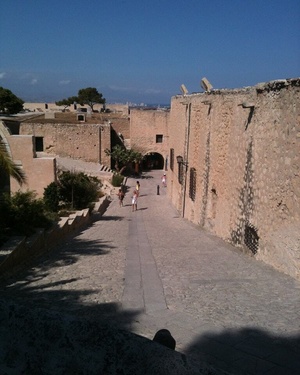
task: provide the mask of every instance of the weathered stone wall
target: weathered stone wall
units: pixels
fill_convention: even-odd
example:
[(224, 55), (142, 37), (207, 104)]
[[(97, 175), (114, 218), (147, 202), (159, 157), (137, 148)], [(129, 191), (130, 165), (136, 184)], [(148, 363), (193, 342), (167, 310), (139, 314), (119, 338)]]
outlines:
[[(54, 103), (36, 102), (38, 103), (29, 103), (25, 102), (23, 106), (25, 111), (26, 110), (38, 112), (43, 112), (60, 111), (64, 110), (64, 106), (58, 106)], [(129, 108), (128, 104), (112, 104), (106, 103), (106, 108), (112, 111), (113, 112), (120, 112), (118, 113), (128, 114)], [(86, 105), (80, 106), (82, 105), (77, 105), (77, 109), (74, 108), (74, 104), (70, 106), (65, 109), (69, 112), (75, 112), (80, 108), (85, 108), (90, 111), (90, 107)], [(103, 104), (95, 104), (94, 107), (93, 107), (95, 111), (99, 111), (103, 108)]]
[[(130, 133), (131, 147), (139, 151), (145, 155), (151, 152), (155, 152), (161, 154), (165, 160), (169, 150), (168, 143), (168, 131), (169, 111), (158, 110), (154, 110), (132, 109), (130, 116)], [(156, 142), (156, 135), (162, 135), (163, 139), (162, 143)]]
[(111, 133), (111, 126), (108, 124), (98, 125), (100, 124), (71, 124), (49, 123), (28, 123), (22, 122), (20, 125), (20, 134), (32, 135), (36, 137), (43, 137), (44, 151), (45, 152), (52, 155), (58, 155), (62, 157), (68, 157), (76, 159), (82, 159), (86, 161), (94, 162), (110, 166), (110, 157), (105, 154), (105, 150), (106, 148), (110, 149)]
[(12, 178), (10, 178), (10, 191), (12, 192), (32, 190), (36, 192), (38, 197), (42, 197), (46, 186), (55, 180), (56, 176), (56, 162), (54, 157), (46, 157), (38, 158), (35, 153), (34, 146), (33, 136), (11, 135), (4, 124), (0, 121), (0, 135), (4, 140), (7, 145), (13, 161), (20, 167), (22, 168), (26, 176), (26, 183), (21, 186)]
[[(168, 191), (174, 204), (186, 218), (206, 228), (222, 238), (246, 249), (258, 258), (295, 277), (300, 277), (300, 90), (300, 79), (279, 81), (240, 90), (218, 90), (207, 93), (173, 97), (171, 106), (169, 147), (174, 149), (175, 158), (174, 170), (168, 172)], [(189, 163), (182, 186), (178, 181), (178, 167), (176, 160), (176, 155), (181, 155)], [(195, 167), (196, 191), (194, 201), (190, 196), (190, 169)]]
[(169, 170), (167, 174), (167, 182), (168, 192), (172, 199), (172, 201), (177, 210), (182, 210), (184, 197), (181, 187), (178, 181), (179, 169), (178, 165), (176, 162), (176, 156), (182, 156), (186, 161), (186, 147), (187, 143), (185, 139), (186, 135), (187, 125), (189, 121), (189, 107), (187, 102), (182, 97), (181, 100), (171, 100), (171, 106), (169, 128), (169, 140), (168, 144), (169, 148), (174, 150), (174, 158), (173, 169), (172, 171), (171, 158), (171, 153), (170, 156), (170, 163)]
[(109, 119), (111, 126), (118, 135), (120, 132), (123, 138), (128, 140), (130, 137), (130, 120), (128, 116), (121, 118), (114, 117), (114, 114), (110, 114), (109, 117)]

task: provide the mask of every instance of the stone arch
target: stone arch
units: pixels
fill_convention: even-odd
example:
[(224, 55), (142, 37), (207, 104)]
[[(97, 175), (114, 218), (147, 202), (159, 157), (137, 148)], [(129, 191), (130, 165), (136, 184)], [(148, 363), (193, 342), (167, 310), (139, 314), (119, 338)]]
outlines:
[(165, 160), (163, 156), (160, 153), (156, 152), (150, 152), (152, 151), (148, 152), (144, 155), (143, 164), (143, 170), (160, 169), (164, 169), (165, 164)]

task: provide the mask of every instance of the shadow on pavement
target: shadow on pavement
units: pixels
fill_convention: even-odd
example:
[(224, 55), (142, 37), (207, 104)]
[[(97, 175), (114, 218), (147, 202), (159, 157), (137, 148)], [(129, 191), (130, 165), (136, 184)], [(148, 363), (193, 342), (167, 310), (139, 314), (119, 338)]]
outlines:
[[(139, 178), (142, 179), (153, 179), (154, 177), (148, 174), (147, 175), (143, 175)], [(149, 171), (148, 172), (149, 174)]]
[[(102, 216), (96, 221), (120, 221), (124, 220), (124, 217), (118, 216), (109, 216), (105, 215), (107, 216)], [(120, 210), (122, 208), (121, 206)]]
[(300, 335), (290, 336), (279, 336), (273, 335), (263, 330), (255, 328), (245, 328), (240, 330), (228, 329), (219, 334), (211, 333), (205, 334), (190, 344), (185, 353), (196, 360), (210, 363), (213, 367), (220, 368), (234, 374), (247, 374), (251, 375), (270, 374), (294, 375), (299, 374), (300, 364)]
[[(108, 241), (94, 240), (83, 240), (76, 238), (69, 238), (65, 243), (33, 260), (15, 270), (13, 274), (1, 280), (0, 289), (0, 299), (4, 298), (32, 308), (44, 308), (50, 310), (54, 310), (60, 313), (66, 313), (94, 320), (100, 323), (108, 323), (112, 322), (116, 327), (124, 329), (130, 327), (132, 321), (140, 311), (133, 311), (127, 312), (121, 310), (121, 306), (119, 302), (98, 303), (96, 290), (101, 289), (101, 285), (91, 285), (90, 288), (84, 288), (84, 282), (87, 277), (85, 268), (81, 271), (79, 267), (76, 271), (76, 277), (64, 277), (63, 268), (71, 265), (75, 265), (80, 257), (93, 255), (100, 256), (105, 256), (115, 249)], [(72, 283), (80, 281), (82, 280), (83, 289), (78, 290), (72, 289)], [(59, 273), (55, 280), (51, 281), (51, 274), (56, 274)], [(47, 281), (43, 282), (44, 279), (47, 277)], [(113, 221), (114, 217), (109, 218)]]
[[(183, 355), (145, 338), (128, 332), (132, 323), (137, 320), (140, 310), (123, 310), (118, 302), (97, 302), (97, 293), (101, 292), (98, 286), (88, 284), (89, 288), (78, 289), (78, 281), (86, 279), (86, 269), (80, 269), (83, 263), (78, 263), (76, 277), (64, 276), (64, 272), (70, 263), (74, 267), (81, 255), (104, 256), (115, 249), (109, 242), (99, 241), (80, 240), (74, 239), (35, 260), (28, 269), (21, 271), (9, 279), (3, 280), (0, 289), (0, 374), (51, 374), (55, 375), (104, 374), (166, 375), (185, 374), (203, 374), (202, 365), (194, 367)], [(72, 288), (73, 281), (77, 281), (77, 290)]]

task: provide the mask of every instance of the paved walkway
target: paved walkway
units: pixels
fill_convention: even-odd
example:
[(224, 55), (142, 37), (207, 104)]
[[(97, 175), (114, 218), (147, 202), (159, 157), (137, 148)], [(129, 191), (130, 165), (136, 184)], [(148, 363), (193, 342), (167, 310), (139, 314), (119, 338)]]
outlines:
[(27, 304), (70, 313), (113, 324), (152, 339), (157, 329), (168, 328), (177, 341), (176, 349), (235, 374), (300, 374), (300, 282), (278, 272), (266, 265), (257, 261), (181, 218), (169, 202), (164, 188), (160, 187), (160, 195), (157, 195), (157, 186), (160, 182), (161, 171), (155, 171), (140, 178), (141, 188), (137, 211), (132, 212), (130, 198), (136, 181), (131, 178), (126, 182), (129, 188), (124, 201), (124, 207), (119, 207), (117, 197), (113, 196), (113, 200), (106, 213), (90, 227), (70, 239), (35, 263), (32, 268), (10, 279), (1, 289), (1, 297)]

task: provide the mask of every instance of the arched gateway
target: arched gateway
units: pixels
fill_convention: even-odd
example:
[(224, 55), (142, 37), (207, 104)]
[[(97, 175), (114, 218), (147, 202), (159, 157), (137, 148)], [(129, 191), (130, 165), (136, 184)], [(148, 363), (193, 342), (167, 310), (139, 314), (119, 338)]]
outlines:
[(159, 169), (163, 169), (165, 165), (165, 161), (163, 156), (160, 154), (156, 152), (148, 152), (144, 157), (142, 165), (143, 165), (143, 170)]

